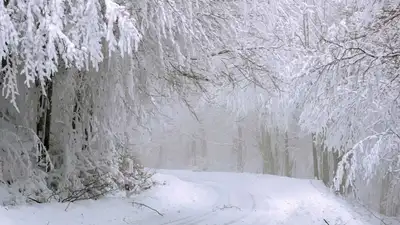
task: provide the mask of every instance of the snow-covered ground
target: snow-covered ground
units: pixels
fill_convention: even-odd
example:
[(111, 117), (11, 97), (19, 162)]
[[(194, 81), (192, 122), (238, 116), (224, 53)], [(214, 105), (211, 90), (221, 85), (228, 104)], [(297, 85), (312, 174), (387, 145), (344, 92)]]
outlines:
[[(55, 203), (29, 206), (21, 206), (10, 208), (0, 208), (0, 225), (122, 225), (126, 224), (149, 225), (196, 225), (227, 225), (231, 224), (258, 225), (286, 224), (303, 225), (319, 224), (344, 225), (381, 224), (379, 220), (366, 211), (356, 210), (347, 203), (328, 192), (324, 186), (317, 181), (293, 179), (267, 175), (181, 171), (161, 170), (153, 178), (166, 185), (158, 186), (140, 195), (128, 198), (121, 196), (114, 196), (95, 201), (84, 201), (68, 204)], [(131, 204), (133, 202), (146, 204), (148, 207), (137, 204)], [(147, 207), (157, 210), (160, 214), (153, 210)]]

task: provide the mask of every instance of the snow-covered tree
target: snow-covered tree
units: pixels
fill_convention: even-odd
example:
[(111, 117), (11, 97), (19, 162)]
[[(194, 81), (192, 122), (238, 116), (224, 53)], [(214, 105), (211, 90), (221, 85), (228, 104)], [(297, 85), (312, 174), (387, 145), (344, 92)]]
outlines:
[[(294, 87), (287, 96), (290, 102), (289, 107), (298, 117), (298, 121), (303, 130), (312, 133), (323, 136), (323, 145), (326, 149), (338, 152), (338, 161), (334, 187), (338, 190), (350, 190), (357, 195), (362, 191), (360, 186), (383, 174), (390, 174), (392, 184), (398, 184), (397, 174), (399, 166), (398, 161), (399, 153), (397, 147), (400, 140), (398, 134), (398, 88), (399, 83), (397, 78), (398, 58), (398, 18), (399, 6), (397, 1), (349, 1), (343, 2), (323, 1), (330, 4), (329, 10), (336, 9), (337, 18), (330, 20), (325, 19), (319, 22), (320, 12), (324, 12), (329, 7), (321, 7), (317, 4), (309, 4), (310, 9), (307, 13), (307, 25), (303, 37), (309, 41), (304, 48), (293, 60), (290, 73), (284, 75), (290, 79), (289, 87)], [(398, 204), (398, 189), (392, 189), (387, 193), (394, 205)]]
[[(368, 187), (376, 187), (377, 183), (382, 183), (383, 192), (388, 192), (382, 198), (389, 211), (393, 213), (399, 202), (398, 189), (399, 156), (398, 105), (398, 35), (399, 1), (328, 1), (295, 0), (291, 1), (258, 2), (268, 16), (263, 37), (268, 37), (263, 54), (268, 75), (273, 75), (279, 83), (276, 89), (259, 90), (248, 87), (238, 93), (221, 95), (218, 101), (242, 116), (254, 111), (258, 111), (265, 127), (259, 146), (268, 145), (270, 132), (277, 129), (283, 134), (297, 125), (302, 129), (295, 134), (298, 138), (307, 135), (313, 144), (308, 150), (314, 157), (314, 175), (324, 180), (327, 185), (334, 183), (334, 188), (344, 194), (354, 194), (361, 197), (362, 192), (368, 192)], [(255, 93), (248, 95), (251, 90)], [(280, 163), (286, 161), (282, 158)]]
[[(257, 5), (243, 0), (225, 2), (209, 0), (199, 1), (159, 1), (149, 0), (138, 2), (103, 0), (51, 1), (31, 1), (7, 0), (0, 4), (0, 27), (2, 31), (0, 38), (0, 56), (2, 60), (1, 82), (2, 94), (14, 107), (5, 107), (1, 114), (14, 116), (12, 120), (0, 119), (10, 127), (2, 131), (6, 137), (2, 138), (1, 144), (7, 151), (2, 155), (3, 169), (6, 173), (1, 179), (13, 190), (19, 189), (22, 194), (48, 198), (51, 190), (56, 191), (59, 197), (67, 197), (75, 190), (85, 187), (92, 180), (104, 175), (104, 182), (113, 186), (126, 182), (120, 164), (127, 161), (119, 156), (127, 156), (126, 151), (133, 151), (135, 144), (142, 140), (134, 137), (147, 132), (144, 126), (163, 104), (180, 99), (191, 108), (193, 95), (205, 91), (212, 86), (223, 86), (236, 83), (243, 79), (258, 85), (264, 83), (257, 77), (270, 76), (260, 54), (265, 48), (260, 41), (264, 38), (260, 29), (248, 17), (258, 10)], [(256, 18), (266, 20), (265, 15), (258, 13)], [(271, 77), (269, 83), (275, 85), (275, 78)]]

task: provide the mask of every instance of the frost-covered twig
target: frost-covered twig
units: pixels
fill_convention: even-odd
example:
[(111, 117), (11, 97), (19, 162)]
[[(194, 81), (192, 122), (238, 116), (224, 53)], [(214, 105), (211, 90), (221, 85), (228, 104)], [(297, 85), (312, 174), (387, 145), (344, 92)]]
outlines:
[(140, 207), (145, 207), (157, 213), (158, 215), (163, 216), (165, 216), (157, 210), (143, 203), (135, 202), (130, 202), (134, 205), (138, 205)]
[(217, 207), (217, 209), (222, 210), (229, 209), (233, 209), (233, 208), (238, 210), (241, 211), (242, 211), (242, 209), (236, 206), (232, 205), (224, 205), (221, 207)]
[(105, 177), (107, 175), (101, 175), (98, 173), (91, 177), (91, 181), (89, 181), (89, 183), (84, 184), (84, 187), (79, 189), (73, 189), (73, 187), (71, 187), (65, 198), (60, 201), (62, 202), (72, 202), (81, 200), (92, 199), (97, 199), (100, 197), (105, 195), (110, 192), (114, 190), (111, 183), (107, 181)]

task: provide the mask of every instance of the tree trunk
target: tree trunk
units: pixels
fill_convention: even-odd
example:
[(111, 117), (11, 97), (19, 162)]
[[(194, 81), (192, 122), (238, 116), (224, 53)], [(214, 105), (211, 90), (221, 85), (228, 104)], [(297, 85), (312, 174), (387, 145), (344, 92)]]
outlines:
[(322, 179), (324, 184), (328, 187), (330, 184), (329, 167), (328, 154), (328, 150), (323, 145), (324, 149), (322, 153)]
[[(1, 68), (2, 70), (6, 67), (8, 63), (7, 62), (8, 60), (4, 57), (2, 58), (1, 59)], [(2, 72), (0, 74), (0, 87), (1, 87), (4, 81), (5, 74), (6, 73)]]
[(197, 166), (197, 154), (196, 145), (196, 141), (194, 140), (192, 140), (191, 144), (192, 160), (192, 165), (193, 167)]
[(266, 129), (262, 127), (260, 130), (260, 134), (259, 149), (262, 155), (263, 164), (261, 165), (263, 166), (262, 169), (263, 174), (271, 174), (273, 169), (271, 167), (273, 162), (272, 157), (271, 138), (270, 134)]
[(318, 164), (318, 159), (316, 142), (317, 142), (315, 133), (312, 133), (312, 147), (313, 159), (314, 173), (314, 177), (315, 179), (319, 179)]
[(333, 148), (331, 149), (332, 155), (332, 164), (333, 168), (331, 172), (332, 172), (332, 177), (331, 182), (333, 183), (335, 181), (338, 167), (339, 159), (339, 154), (340, 154), (339, 150), (337, 150)]
[(81, 149), (86, 151), (89, 147), (90, 137), (93, 129), (91, 121), (91, 117), (93, 116), (93, 105), (88, 101), (84, 101), (85, 97), (87, 98), (92, 96), (85, 96), (84, 88), (79, 85), (86, 85), (83, 83), (85, 78), (83, 73), (79, 71), (77, 75), (78, 85), (77, 89), (75, 92), (75, 102), (73, 110), (72, 125), (72, 129), (79, 134), (83, 131), (83, 137), (81, 140)]
[(207, 170), (208, 165), (207, 158), (208, 153), (207, 148), (206, 133), (204, 128), (201, 128), (200, 133), (201, 131), (201, 148), (202, 164), (203, 170)]
[(286, 130), (284, 138), (285, 147), (285, 151), (284, 153), (285, 155), (285, 176), (290, 177), (292, 176), (291, 171), (292, 173), (291, 168), (290, 160), (289, 149), (289, 140), (288, 133)]
[(237, 155), (237, 171), (242, 172), (243, 172), (244, 168), (243, 155), (243, 135), (242, 126), (240, 125), (238, 125), (238, 138)]
[(156, 167), (161, 168), (163, 165), (164, 157), (164, 153), (163, 148), (161, 145), (159, 148), (158, 160), (158, 164), (157, 162), (158, 166)]
[(280, 159), (281, 158), (279, 154), (280, 150), (279, 149), (279, 131), (277, 127), (275, 130), (274, 136), (275, 144), (273, 153), (271, 148), (271, 155), (272, 155), (271, 159), (272, 165), (271, 164), (272, 170), (272, 174), (277, 175), (282, 171), (280, 167), (281, 164)]
[[(39, 100), (38, 105), (39, 103), (38, 110), (38, 116), (36, 126), (36, 132), (38, 137), (42, 144), (38, 144), (38, 149), (40, 150), (40, 154), (37, 161), (38, 165), (43, 168), (46, 172), (50, 172), (50, 164), (48, 158), (48, 154), (50, 147), (50, 139), (51, 117), (52, 103), (53, 85), (52, 81), (46, 81), (45, 93), (40, 92)], [(39, 85), (36, 86), (39, 88)]]
[(50, 149), (50, 134), (52, 110), (52, 104), (53, 86), (53, 82), (51, 81), (50, 80), (47, 84), (47, 101), (46, 118), (45, 127), (44, 146), (47, 148), (45, 149)]
[[(309, 48), (309, 22), (308, 13), (306, 10), (303, 14), (303, 24), (304, 40), (305, 48)], [(307, 4), (307, 0), (304, 0), (305, 4)]]
[(388, 212), (389, 200), (387, 194), (388, 196), (390, 180), (389, 179), (389, 174), (387, 174), (382, 177), (381, 186), (380, 198), (379, 213), (383, 215), (388, 215), (389, 217)]

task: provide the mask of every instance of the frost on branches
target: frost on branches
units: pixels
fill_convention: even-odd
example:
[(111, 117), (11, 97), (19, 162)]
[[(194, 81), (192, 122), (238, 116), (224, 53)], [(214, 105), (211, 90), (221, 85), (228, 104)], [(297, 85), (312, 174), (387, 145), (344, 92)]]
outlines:
[[(355, 0), (346, 1), (336, 0), (315, 1), (301, 0), (284, 0), (267, 3), (260, 1), (258, 8), (263, 8), (268, 16), (263, 32), (264, 48), (260, 58), (264, 61), (263, 67), (268, 69), (267, 75), (274, 75), (277, 88), (258, 89), (249, 87), (243, 91), (229, 95), (220, 90), (220, 101), (241, 116), (247, 111), (258, 112), (267, 130), (273, 130), (277, 128), (281, 131), (286, 131), (295, 125), (302, 129), (297, 136), (307, 134), (314, 147), (318, 144), (321, 150), (329, 153), (329, 169), (334, 171), (327, 185), (333, 185), (333, 189), (343, 194), (354, 194), (357, 198), (363, 195), (366, 202), (377, 202), (371, 198), (376, 190), (381, 191), (378, 201), (381, 212), (387, 215), (398, 215), (398, 207), (400, 203), (400, 163), (399, 148), (400, 144), (399, 63), (400, 55), (399, 42), (400, 2), (396, 0), (363, 1)], [(248, 20), (255, 24), (261, 17), (256, 17)], [(251, 103), (245, 102), (252, 98)], [(314, 165), (318, 170), (320, 165)]]
[[(132, 54), (137, 48), (142, 37), (137, 28), (136, 20), (125, 7), (111, 1), (7, 1), (0, 3), (0, 27), (2, 31), (0, 37), (0, 56), (2, 60), (1, 82), (2, 94), (15, 108), (9, 108), (3, 100), (0, 120), (2, 124), (0, 145), (3, 151), (1, 157), (1, 180), (15, 198), (10, 201), (18, 201), (27, 198), (40, 203), (49, 200), (55, 194), (60, 200), (69, 198), (74, 192), (79, 191), (80, 198), (97, 197), (112, 189), (118, 183), (111, 179), (116, 176), (109, 171), (119, 163), (106, 159), (119, 151), (108, 146), (108, 150), (91, 146), (91, 132), (96, 132), (100, 136), (104, 134), (102, 129), (98, 129), (96, 122), (106, 123), (103, 117), (98, 116), (93, 108), (99, 109), (103, 102), (96, 102), (90, 92), (100, 90), (105, 87), (96, 87), (82, 91), (90, 77), (79, 76), (89, 70), (98, 71), (105, 58), (114, 52)], [(72, 82), (63, 84), (64, 89), (57, 86), (61, 81)], [(109, 55), (105, 55), (105, 48), (108, 49)], [(20, 195), (23, 199), (14, 199)]]
[[(323, 20), (324, 14), (328, 8), (321, 8), (314, 4), (308, 12), (302, 30), (303, 35), (299, 35), (299, 39), (307, 41), (300, 43), (306, 51), (299, 51), (298, 58), (294, 60), (292, 74), (288, 77), (291, 82), (290, 86), (297, 86), (288, 97), (293, 109), (296, 109), (297, 119), (302, 129), (314, 134), (323, 134), (325, 138), (324, 143), (328, 151), (338, 152), (339, 158), (334, 184), (334, 188), (339, 191), (349, 190), (357, 196), (362, 190), (362, 186), (372, 181), (377, 182), (382, 182), (382, 196), (385, 200), (388, 209), (400, 203), (399, 189), (399, 175), (400, 167), (399, 154), (400, 134), (399, 125), (400, 105), (398, 101), (400, 80), (398, 74), (400, 54), (398, 33), (399, 29), (400, 10), (398, 1), (351, 1), (346, 3), (339, 1), (330, 10), (336, 9), (337, 19), (329, 20)], [(397, 213), (392, 213), (387, 212), (389, 216)]]
[[(2, 63), (0, 78), (2, 93), (0, 116), (0, 148), (4, 150), (0, 155), (0, 180), (13, 196), (22, 197), (10, 201), (29, 200), (43, 202), (55, 198), (61, 201), (76, 200), (76, 196), (96, 198), (127, 183), (134, 184), (130, 189), (147, 188), (148, 180), (128, 175), (137, 174), (146, 177), (136, 165), (137, 160), (132, 152), (137, 150), (138, 137), (143, 133), (142, 125), (154, 115), (155, 110), (160, 104), (177, 96), (182, 99), (200, 91), (204, 92), (211, 85), (224, 85), (234, 82), (239, 78), (232, 76), (232, 71), (241, 72), (248, 80), (254, 72), (248, 68), (255, 68), (267, 75), (265, 68), (261, 64), (263, 58), (253, 54), (264, 48), (255, 41), (263, 39), (253, 34), (253, 43), (239, 39), (250, 32), (261, 33), (255, 26), (248, 26), (247, 11), (257, 10), (246, 1), (221, 2), (208, 0), (198, 1), (161, 1), (147, 0), (136, 3), (110, 0), (35, 1), (4, 0), (0, 6), (0, 56)], [(130, 169), (134, 168), (135, 173), (125, 173), (123, 168), (127, 161)]]
[(97, 68), (99, 63), (103, 61), (102, 42), (106, 40), (109, 50), (131, 53), (137, 47), (141, 37), (136, 27), (136, 21), (131, 17), (125, 8), (109, 0), (103, 2), (95, 1), (7, 1), (0, 5), (0, 12), (2, 33), (0, 39), (1, 57), (5, 65), (2, 69), (4, 74), (2, 89), (3, 96), (10, 99), (11, 103), (17, 108), (16, 101), (16, 95), (18, 95), (17, 80), (20, 76), (24, 76), (25, 83), (29, 88), (33, 83), (38, 82), (44, 92), (45, 79), (51, 79), (52, 75), (57, 72), (60, 65), (71, 66), (81, 69), (87, 69), (91, 66)]

